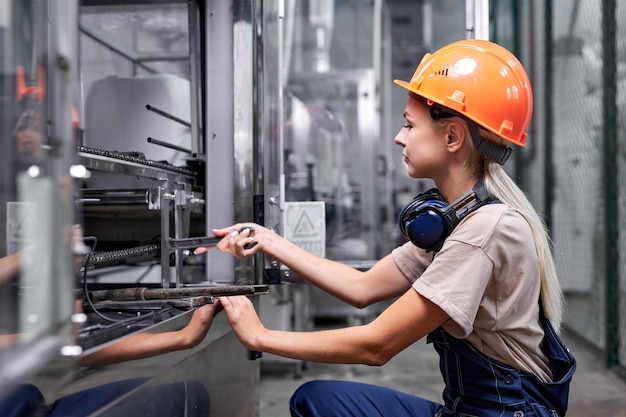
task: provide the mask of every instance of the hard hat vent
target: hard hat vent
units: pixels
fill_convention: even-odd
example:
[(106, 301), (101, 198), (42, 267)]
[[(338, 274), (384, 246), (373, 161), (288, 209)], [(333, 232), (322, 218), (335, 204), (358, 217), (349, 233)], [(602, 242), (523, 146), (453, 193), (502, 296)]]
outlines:
[(448, 68), (444, 68), (437, 71), (432, 74), (433, 77), (447, 77), (448, 75)]

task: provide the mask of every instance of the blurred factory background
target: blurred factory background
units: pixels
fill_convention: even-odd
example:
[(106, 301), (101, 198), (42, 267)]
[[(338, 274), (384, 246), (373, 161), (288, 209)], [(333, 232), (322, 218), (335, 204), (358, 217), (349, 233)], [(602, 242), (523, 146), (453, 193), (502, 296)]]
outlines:
[[(81, 357), (141, 334), (174, 331), (187, 325), (195, 308), (224, 293), (251, 294), (268, 327), (308, 331), (325, 319), (366, 322), (386, 306), (382, 304), (358, 310), (302, 283), (292, 271), (263, 256), (241, 261), (218, 251), (193, 256), (188, 238), (210, 237), (212, 228), (250, 220), (264, 224), (311, 251), (365, 270), (403, 241), (395, 218), (404, 204), (431, 184), (410, 179), (393, 139), (401, 124), (407, 93), (393, 85), (394, 78), (408, 79), (424, 54), (452, 41), (469, 37), (487, 38), (512, 50), (526, 66), (534, 88), (535, 109), (527, 147), (516, 151), (508, 167), (550, 227), (559, 277), (566, 295), (566, 329), (568, 336), (586, 345), (609, 372), (620, 380), (626, 378), (626, 277), (625, 169), (626, 37), (626, 4), (615, 0), (185, 0), (36, 0), (0, 0), (0, 255), (8, 264), (18, 253), (17, 280), (0, 270), (0, 398), (7, 397), (26, 381), (39, 388), (48, 403), (83, 390), (122, 380), (142, 380), (120, 395), (95, 408), (92, 416), (145, 415), (157, 389), (183, 383), (187, 396), (195, 386), (210, 402), (211, 416), (250, 416), (259, 414), (259, 387), (263, 365), (290, 365), (300, 377), (306, 364), (265, 355), (261, 358), (241, 347), (220, 315), (204, 341), (194, 348), (139, 360), (96, 367), (81, 366)], [(76, 312), (75, 300), (89, 295)]]

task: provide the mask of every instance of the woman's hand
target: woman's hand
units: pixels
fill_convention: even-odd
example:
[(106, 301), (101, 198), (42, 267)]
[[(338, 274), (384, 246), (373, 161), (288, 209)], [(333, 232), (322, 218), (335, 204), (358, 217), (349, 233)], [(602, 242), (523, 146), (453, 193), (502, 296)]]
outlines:
[(261, 336), (268, 331), (261, 322), (256, 312), (252, 303), (248, 297), (244, 296), (233, 296), (229, 297), (220, 297), (221, 303), (233, 330), (238, 338), (245, 347), (252, 351), (262, 351), (260, 344)]
[[(214, 235), (222, 238), (217, 245), (218, 249), (230, 253), (237, 258), (241, 258), (253, 255), (262, 250), (264, 237), (272, 231), (257, 224), (251, 223), (240, 223), (221, 229), (213, 229)], [(201, 254), (206, 252), (209, 248), (205, 247), (198, 247), (193, 254)]]
[(86, 366), (98, 366), (151, 357), (197, 346), (205, 338), (215, 316), (222, 308), (217, 299), (213, 304), (207, 304), (194, 310), (192, 317), (185, 328), (175, 331), (160, 333), (137, 333), (89, 354), (81, 358), (81, 365)]
[(205, 337), (211, 325), (214, 318), (218, 312), (222, 310), (219, 300), (217, 298), (213, 304), (207, 304), (196, 309), (186, 327), (180, 330), (182, 337), (182, 348), (191, 348), (197, 346)]

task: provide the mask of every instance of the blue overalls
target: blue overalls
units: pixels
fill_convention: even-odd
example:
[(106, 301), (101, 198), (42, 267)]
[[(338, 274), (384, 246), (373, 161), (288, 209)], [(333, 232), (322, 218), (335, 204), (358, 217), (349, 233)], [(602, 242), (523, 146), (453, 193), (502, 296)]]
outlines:
[(542, 349), (549, 359), (554, 382), (545, 384), (533, 374), (517, 371), (510, 366), (490, 358), (464, 340), (454, 338), (442, 328), (438, 328), (427, 337), (433, 344), (440, 357), (440, 368), (446, 386), (443, 395), (444, 405), (401, 392), (378, 386), (346, 381), (312, 381), (302, 385), (290, 399), (291, 416), (348, 417), (364, 416), (407, 417), (563, 417), (567, 408), (569, 385), (576, 366), (575, 360), (556, 333), (549, 321), (541, 315), (545, 334)]
[(547, 318), (542, 317), (545, 334), (542, 348), (548, 359), (554, 382), (550, 383), (542, 382), (533, 373), (519, 372), (510, 366), (486, 356), (464, 340), (454, 338), (441, 328), (434, 331), (429, 336), (440, 356), (440, 368), (446, 384), (443, 395), (445, 406), (437, 416), (445, 417), (452, 416), (500, 416), (521, 417), (540, 416), (551, 417), (564, 416), (567, 408), (569, 389), (569, 384), (576, 367), (574, 358), (558, 336)]

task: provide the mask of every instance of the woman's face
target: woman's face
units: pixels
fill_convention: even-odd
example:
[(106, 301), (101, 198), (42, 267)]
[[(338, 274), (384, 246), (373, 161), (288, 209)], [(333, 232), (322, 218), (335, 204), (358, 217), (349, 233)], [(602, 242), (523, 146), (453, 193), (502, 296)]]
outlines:
[(38, 158), (42, 156), (42, 148), (43, 138), (41, 133), (36, 130), (30, 128), (26, 128), (28, 129), (21, 130), (16, 133), (16, 137), (17, 147), (18, 154), (25, 155), (33, 156)]
[(402, 148), (402, 152), (408, 171), (408, 175), (413, 178), (430, 178), (434, 179), (438, 177), (438, 173), (442, 172), (446, 164), (446, 141), (445, 129), (437, 126), (433, 123), (427, 106), (409, 96), (404, 114), (405, 122), (393, 141)]

